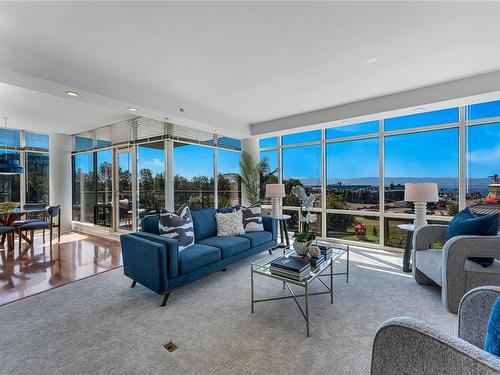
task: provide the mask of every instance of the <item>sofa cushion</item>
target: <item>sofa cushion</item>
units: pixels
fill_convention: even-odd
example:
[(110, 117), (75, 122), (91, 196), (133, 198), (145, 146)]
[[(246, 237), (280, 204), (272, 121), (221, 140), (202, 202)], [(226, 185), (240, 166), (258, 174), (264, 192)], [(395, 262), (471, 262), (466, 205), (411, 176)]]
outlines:
[(459, 212), (450, 223), (447, 229), (445, 237), (445, 242), (452, 238), (459, 235), (468, 235), (491, 236), (497, 235), (499, 228), (499, 214), (495, 213), (482, 216), (475, 216), (468, 208)]
[(195, 241), (198, 242), (206, 238), (216, 236), (217, 230), (215, 215), (216, 211), (214, 208), (208, 208), (204, 209), (196, 210), (191, 211), (192, 220), (193, 220), (194, 231)]
[(244, 251), (250, 248), (250, 240), (246, 238), (238, 237), (225, 237), (216, 236), (207, 238), (200, 241), (199, 243), (202, 244), (219, 248), (221, 250), (222, 258), (228, 258), (236, 254)]
[(491, 310), (487, 326), (485, 341), (484, 346), (484, 350), (487, 352), (500, 357), (500, 297), (497, 297), (495, 301)]
[(417, 251), (415, 255), (416, 261), (416, 268), (439, 285), (442, 286), (442, 270), (443, 254), (441, 249), (433, 250), (427, 250)]
[(253, 248), (258, 246), (262, 244), (273, 240), (272, 236), (273, 237), (271, 232), (264, 231), (261, 231), (257, 232), (251, 232), (240, 235), (240, 237), (246, 238), (250, 240), (251, 246)]
[(178, 248), (180, 252), (194, 243), (194, 238), (193, 223), (190, 211), (188, 205), (184, 203), (175, 213), (164, 209), (161, 210), (159, 220), (159, 229), (160, 235), (176, 240), (178, 243)]
[(189, 273), (209, 264), (219, 261), (221, 258), (221, 253), (219, 248), (200, 244), (194, 244), (184, 249), (184, 250), (179, 253), (179, 261), (180, 273), (183, 274)]
[(217, 212), (222, 213), (229, 213), (234, 211), (233, 207), (231, 206), (227, 206), (229, 207), (225, 207), (219, 208), (218, 207)]
[[(497, 235), (499, 227), (499, 214), (497, 213), (481, 216), (476, 216), (467, 208), (457, 214), (450, 223), (446, 231), (445, 240), (446, 241), (456, 236), (465, 235), (492, 236)], [(494, 258), (481, 258), (471, 257), (470, 260), (479, 264), (485, 267), (491, 266), (493, 264)]]
[(159, 235), (159, 219), (158, 215), (149, 215), (151, 216), (146, 216), (140, 221), (141, 231), (148, 233)]

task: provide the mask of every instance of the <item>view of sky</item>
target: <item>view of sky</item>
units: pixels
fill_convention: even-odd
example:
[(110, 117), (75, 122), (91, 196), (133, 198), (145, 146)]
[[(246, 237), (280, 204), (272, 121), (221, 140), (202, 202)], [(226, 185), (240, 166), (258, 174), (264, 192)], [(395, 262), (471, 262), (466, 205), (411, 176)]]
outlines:
[[(458, 178), (458, 129), (454, 128), (399, 135), (388, 135), (384, 137), (384, 165), (386, 181), (390, 178), (448, 178), (452, 180)], [(379, 149), (378, 138), (331, 143), (326, 146), (327, 177), (329, 183), (339, 180), (369, 178), (378, 179), (378, 159)], [(496, 173), (500, 175), (500, 123), (470, 126), (467, 132), (468, 158), (467, 162), (469, 178), (483, 179)], [(317, 145), (289, 147), (283, 149), (283, 179), (294, 178), (301, 179), (307, 184), (320, 184), (322, 171), (321, 166), (321, 146)], [(174, 148), (174, 173), (190, 178), (200, 175), (213, 176), (214, 148), (195, 145), (184, 145), (176, 144)], [(383, 121), (386, 131), (454, 122), (458, 121), (458, 108), (448, 109), (393, 118)], [(154, 174), (165, 172), (165, 157), (162, 149), (139, 146), (138, 152), (138, 169), (149, 168)], [(343, 137), (377, 132), (379, 122), (374, 121), (327, 129), (327, 138), (339, 139)], [(233, 173), (239, 171), (239, 152), (221, 149), (218, 152), (218, 173)], [(467, 118), (472, 120), (500, 115), (500, 101), (470, 106), (467, 111)], [(285, 135), (283, 139), (283, 144), (290, 144), (321, 139), (321, 131), (314, 131)], [(93, 170), (92, 154), (80, 154), (75, 157), (75, 167), (85, 172)], [(277, 150), (261, 151), (261, 158), (267, 157), (273, 170), (277, 167), (278, 159)], [(97, 151), (97, 163), (111, 162), (112, 154), (110, 150)], [(272, 147), (278, 144), (277, 136), (260, 140), (261, 147)], [(127, 155), (122, 155), (119, 162), (126, 167), (130, 161)]]

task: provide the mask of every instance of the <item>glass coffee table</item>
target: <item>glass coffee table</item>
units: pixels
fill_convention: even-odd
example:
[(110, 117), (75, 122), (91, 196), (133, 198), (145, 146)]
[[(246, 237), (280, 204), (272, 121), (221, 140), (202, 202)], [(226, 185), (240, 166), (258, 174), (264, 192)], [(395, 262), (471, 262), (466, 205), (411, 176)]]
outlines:
[[(346, 282), (348, 282), (349, 274), (349, 245), (339, 244), (333, 244), (320, 242), (317, 244), (327, 246), (333, 250), (326, 257), (324, 262), (316, 268), (312, 267), (309, 275), (300, 281), (271, 273), (270, 267), (270, 263), (274, 260), (282, 256), (287, 256), (293, 253), (293, 249), (284, 249), (283, 254), (281, 252), (269, 255), (251, 264), (251, 312), (254, 313), (254, 304), (260, 302), (280, 300), (293, 298), (301, 313), (306, 323), (306, 333), (309, 338), (309, 328), (310, 324), (309, 315), (309, 297), (315, 295), (330, 294), (330, 303), (333, 304), (333, 276), (338, 275), (346, 275)], [(254, 288), (254, 276), (263, 276), (272, 279), (278, 280), (283, 282), (283, 289), (288, 289), (289, 295), (256, 299)], [(344, 255), (345, 253), (347, 257), (346, 272), (333, 273), (333, 269), (335, 261)], [(316, 280), (320, 281), (327, 290), (322, 292), (309, 292), (309, 285)], [(290, 284), (304, 288), (304, 294), (295, 294), (291, 289)], [(304, 297), (304, 309), (299, 302), (298, 297)], [(329, 285), (322, 280), (322, 277), (329, 277)], [(330, 272), (323, 272), (328, 269)]]

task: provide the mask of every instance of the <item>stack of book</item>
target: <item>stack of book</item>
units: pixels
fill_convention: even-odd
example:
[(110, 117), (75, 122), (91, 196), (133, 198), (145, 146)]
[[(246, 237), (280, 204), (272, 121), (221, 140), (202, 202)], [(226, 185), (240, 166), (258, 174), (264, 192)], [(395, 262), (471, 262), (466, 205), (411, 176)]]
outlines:
[(322, 244), (318, 245), (318, 249), (319, 248), (321, 253), (325, 258), (332, 254), (333, 249), (333, 246), (329, 245), (325, 245)]
[(297, 259), (303, 259), (308, 261), (312, 267), (316, 268), (322, 264), (326, 260), (325, 255), (321, 254), (317, 255), (319, 256), (314, 256), (314, 257), (309, 254), (303, 255), (298, 255), (295, 251), (291, 253), (287, 256)]
[(283, 256), (272, 261), (270, 265), (270, 272), (276, 275), (292, 279), (292, 280), (301, 281), (307, 277), (308, 277), (311, 271), (311, 265), (309, 261), (302, 259), (298, 259), (291, 257), (285, 257)]

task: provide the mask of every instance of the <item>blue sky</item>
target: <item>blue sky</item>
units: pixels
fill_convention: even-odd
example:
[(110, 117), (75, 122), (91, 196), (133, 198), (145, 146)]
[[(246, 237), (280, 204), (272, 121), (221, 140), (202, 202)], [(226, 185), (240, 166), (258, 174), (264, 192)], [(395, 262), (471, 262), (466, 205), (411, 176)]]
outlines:
[[(390, 136), (385, 136), (385, 176), (390, 177), (447, 177), (458, 178), (458, 129), (446, 129), (433, 131)], [(378, 176), (378, 138), (332, 143), (327, 145), (327, 171), (328, 179), (342, 179)], [(496, 173), (500, 174), (500, 123), (486, 125), (470, 126), (467, 134), (468, 150), (468, 175), (472, 178), (484, 178)], [(283, 150), (283, 178), (292, 178), (308, 179), (319, 183), (321, 175), (321, 145), (291, 147)], [(190, 178), (199, 175), (212, 176), (214, 149), (196, 145), (183, 145), (174, 148), (174, 173)], [(396, 129), (446, 123), (456, 120), (457, 112), (455, 108), (427, 113), (423, 113), (385, 120), (385, 128)], [(148, 168), (154, 173), (165, 172), (164, 151), (156, 148), (139, 147), (139, 169)], [(218, 164), (220, 173), (239, 172), (239, 153), (220, 148)], [(470, 107), (469, 116), (476, 119), (487, 116), (500, 115), (500, 101), (493, 104), (479, 104)], [(364, 132), (359, 125), (364, 125), (372, 131), (376, 131), (376, 123), (370, 122), (339, 127), (337, 132), (330, 132), (331, 136), (339, 138), (344, 134), (352, 135), (349, 126), (355, 133)], [(287, 135), (286, 142), (293, 142), (318, 139), (321, 134), (316, 131)], [(76, 168), (86, 171), (92, 169), (92, 158), (90, 154), (80, 154), (75, 159)], [(268, 156), (273, 170), (277, 165), (277, 151), (261, 151), (261, 157)], [(98, 151), (98, 162), (111, 162), (111, 151)], [(261, 140), (261, 147), (276, 144), (276, 137)]]

